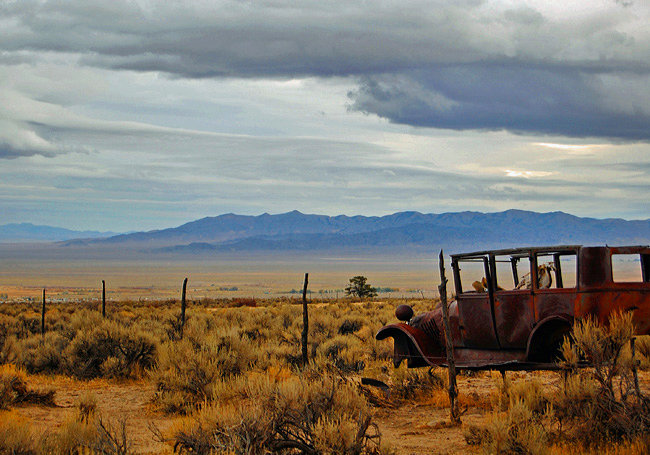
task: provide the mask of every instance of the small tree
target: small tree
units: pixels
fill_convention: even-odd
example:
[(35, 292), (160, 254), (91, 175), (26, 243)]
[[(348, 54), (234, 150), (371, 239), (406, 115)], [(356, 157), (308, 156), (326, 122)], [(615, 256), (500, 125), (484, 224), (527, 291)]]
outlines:
[(375, 297), (377, 294), (376, 289), (368, 284), (367, 283), (367, 278), (364, 276), (355, 276), (349, 280), (350, 284), (345, 288), (346, 294), (349, 295), (356, 296), (360, 298), (369, 297)]

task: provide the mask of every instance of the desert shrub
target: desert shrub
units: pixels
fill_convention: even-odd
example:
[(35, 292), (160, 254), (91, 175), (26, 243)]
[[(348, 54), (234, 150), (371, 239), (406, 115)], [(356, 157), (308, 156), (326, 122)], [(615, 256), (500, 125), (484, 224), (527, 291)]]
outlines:
[[(183, 330), (182, 326), (182, 322), (180, 314), (166, 314), (165, 318), (163, 322), (166, 338), (173, 341), (181, 339), (181, 334)], [(190, 317), (186, 317), (186, 324), (189, 318)]]
[(71, 374), (81, 378), (92, 378), (101, 376), (112, 377), (126, 377), (133, 376), (152, 366), (155, 359), (158, 340), (147, 331), (143, 330), (136, 324), (126, 325), (113, 320), (104, 320), (94, 312), (82, 309), (79, 314), (67, 315), (60, 315), (53, 323), (54, 330), (46, 332), (44, 336), (37, 334), (15, 339), (10, 338), (10, 352), (6, 357), (33, 373), (45, 372)]
[(490, 415), (484, 425), (470, 425), (464, 432), (465, 441), (470, 445), (481, 445), (485, 453), (514, 454), (541, 454), (548, 453), (548, 445), (553, 436), (548, 430), (549, 421), (554, 417), (554, 409), (550, 402), (550, 395), (545, 385), (537, 378), (528, 379), (518, 382), (514, 382), (507, 378), (499, 381), (497, 392), (492, 401), (497, 410), (505, 411), (505, 413), (497, 411)]
[[(287, 344), (283, 344), (273, 348), (269, 355), (276, 359), (276, 363), (279, 363), (290, 367), (299, 368), (302, 364), (302, 355), (299, 344), (292, 346)], [(313, 355), (310, 357), (313, 358)]]
[[(650, 431), (650, 399), (635, 388), (631, 361), (624, 351), (629, 347), (634, 331), (631, 313), (622, 314), (616, 313), (610, 319), (607, 326), (599, 325), (592, 317), (576, 322), (572, 332), (572, 339), (567, 339), (562, 347), (562, 353), (565, 359), (564, 364), (571, 369), (574, 376), (581, 374), (575, 370), (578, 360), (586, 360), (592, 367), (587, 378), (574, 379), (568, 383), (570, 388), (566, 392), (575, 396), (573, 402), (581, 400), (584, 405), (579, 406), (563, 401), (564, 407), (554, 404), (560, 414), (574, 430), (574, 436), (585, 439), (584, 428), (589, 428), (605, 440), (618, 440), (631, 438)], [(592, 437), (586, 443), (599, 443), (604, 442)]]
[(352, 334), (352, 333), (356, 332), (362, 328), (363, 322), (359, 320), (355, 320), (345, 319), (341, 325), (339, 326), (338, 333), (342, 335)]
[(157, 387), (156, 400), (164, 411), (170, 413), (189, 413), (203, 402), (212, 400), (214, 386), (217, 380), (239, 375), (249, 370), (259, 362), (259, 352), (249, 339), (238, 334), (237, 330), (233, 329), (221, 335), (206, 332), (190, 326), (186, 337), (182, 341), (165, 343), (161, 348), (158, 364), (152, 375)]
[(172, 438), (175, 448), (183, 453), (241, 453), (254, 454), (299, 452), (312, 454), (331, 453), (350, 454), (381, 453), (378, 431), (371, 424), (371, 416), (365, 401), (354, 386), (340, 379), (321, 377), (312, 379), (293, 377), (280, 382), (261, 377), (248, 380), (240, 385), (242, 398), (232, 402), (216, 402), (201, 409), (194, 422), (187, 422), (175, 430)]
[(113, 321), (106, 321), (94, 328), (80, 331), (70, 343), (64, 354), (67, 361), (67, 370), (76, 376), (82, 378), (92, 378), (104, 375), (115, 377), (128, 377), (152, 366), (156, 356), (157, 342), (151, 335), (134, 327), (129, 329), (119, 325)]
[(310, 315), (310, 334), (317, 344), (326, 339), (332, 338), (336, 333), (335, 329), (336, 325), (335, 319), (331, 315), (326, 312), (311, 312), (314, 313)]
[(128, 436), (126, 419), (121, 419), (114, 421), (108, 420), (104, 420), (99, 416), (95, 422), (95, 436), (94, 445), (90, 447), (95, 453), (122, 455), (128, 455), (131, 451), (131, 443)]
[(219, 362), (216, 358), (220, 353), (211, 351), (209, 345), (196, 350), (188, 340), (184, 340), (175, 343), (171, 342), (162, 346), (159, 357), (158, 364), (151, 374), (156, 386), (155, 401), (159, 404), (164, 412), (171, 413), (187, 413), (192, 411), (196, 406), (212, 397), (212, 387), (214, 383), (220, 376)]
[(15, 329), (17, 322), (15, 318), (11, 316), (3, 314), (0, 314), (0, 363), (6, 363), (9, 359), (11, 349), (10, 346), (13, 342), (12, 338), (15, 338)]
[(47, 332), (45, 336), (37, 335), (32, 335), (15, 343), (14, 350), (14, 358), (16, 363), (22, 366), (30, 373), (52, 372), (59, 372), (63, 364), (62, 354), (69, 341), (57, 332)]
[[(61, 336), (70, 341), (74, 339), (80, 332), (88, 331), (95, 327), (99, 327), (107, 321), (102, 318), (100, 313), (96, 311), (91, 311), (82, 307), (81, 309), (71, 314), (61, 316), (53, 322), (52, 326), (53, 330), (59, 332)], [(50, 315), (50, 321), (52, 318)]]
[(36, 391), (29, 388), (27, 384), (26, 375), (23, 371), (9, 364), (0, 366), (0, 409), (6, 409), (12, 405), (20, 403), (36, 403), (48, 405), (53, 405), (55, 392), (53, 390), (45, 391)]
[(369, 358), (375, 361), (379, 361), (384, 362), (393, 359), (393, 346), (391, 343), (387, 343), (383, 340), (379, 340), (375, 339), (374, 335), (379, 330), (368, 327), (368, 336), (364, 337), (364, 342)]
[(24, 392), (27, 388), (26, 383), (26, 377), (24, 373), (16, 368), (12, 365), (3, 365), (0, 369), (0, 409), (6, 409), (15, 403), (19, 401), (20, 393), (24, 394)]
[[(634, 332), (631, 314), (613, 314), (607, 325), (600, 325), (593, 319), (587, 318), (577, 322), (562, 347), (563, 365), (569, 369), (567, 378), (549, 390), (537, 381), (528, 381), (509, 386), (500, 394), (508, 397), (504, 413), (495, 414), (484, 427), (472, 429), (465, 434), (468, 442), (481, 444), (486, 451), (492, 453), (539, 453), (547, 442), (573, 441), (586, 448), (595, 447), (597, 451), (615, 444), (628, 444), (646, 437), (650, 428), (650, 400), (635, 388), (630, 359), (626, 352)], [(576, 369), (581, 361), (589, 362), (591, 368), (583, 370)]]
[(322, 343), (317, 352), (317, 357), (319, 354), (330, 360), (335, 367), (342, 373), (346, 374), (359, 372), (363, 370), (366, 365), (364, 360), (365, 354), (363, 346), (358, 339), (351, 339), (348, 337), (339, 335)]
[(16, 335), (19, 339), (27, 337), (40, 331), (40, 325), (41, 321), (40, 314), (32, 311), (28, 311), (19, 314), (16, 318)]
[(230, 308), (247, 307), (256, 307), (257, 305), (257, 301), (253, 298), (236, 298), (229, 300), (227, 304), (225, 306)]

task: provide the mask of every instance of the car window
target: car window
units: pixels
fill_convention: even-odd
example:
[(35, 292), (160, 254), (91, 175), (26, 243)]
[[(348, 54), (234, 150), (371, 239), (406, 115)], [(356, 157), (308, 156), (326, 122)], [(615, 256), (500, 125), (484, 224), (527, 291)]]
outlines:
[(611, 262), (612, 264), (612, 273), (613, 281), (618, 282), (643, 282), (643, 278), (641, 256), (640, 254), (612, 254)]
[(577, 254), (567, 254), (559, 256), (560, 266), (560, 271), (557, 271), (561, 274), (562, 286), (564, 288), (575, 288), (577, 285)]
[(462, 291), (464, 293), (468, 293), (487, 292), (487, 281), (484, 281), (485, 275), (485, 270), (483, 260), (469, 260), (467, 261), (460, 261), (458, 262)]
[[(508, 255), (502, 256), (495, 256), (496, 273), (497, 291), (506, 290), (519, 290), (528, 288), (525, 280), (529, 279), (530, 271), (530, 261), (529, 257), (516, 257), (514, 258)], [(513, 269), (513, 260), (516, 266)]]
[(544, 289), (575, 288), (577, 281), (577, 253), (557, 252), (543, 253), (537, 254), (538, 274), (538, 289)]

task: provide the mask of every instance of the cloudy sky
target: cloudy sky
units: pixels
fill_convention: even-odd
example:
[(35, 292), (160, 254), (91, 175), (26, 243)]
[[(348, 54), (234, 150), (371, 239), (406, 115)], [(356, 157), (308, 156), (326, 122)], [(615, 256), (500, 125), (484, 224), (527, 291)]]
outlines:
[(62, 1), (0, 0), (0, 223), (29, 222), (74, 228), (123, 231), (168, 227), (198, 218), (230, 212), (245, 214), (278, 213), (297, 209), (306, 213), (379, 215), (405, 210), (436, 212), (469, 210), (496, 211), (513, 208), (541, 211), (561, 210), (583, 216), (647, 219), (650, 209), (650, 2), (638, 0), (486, 1), (203, 1)]

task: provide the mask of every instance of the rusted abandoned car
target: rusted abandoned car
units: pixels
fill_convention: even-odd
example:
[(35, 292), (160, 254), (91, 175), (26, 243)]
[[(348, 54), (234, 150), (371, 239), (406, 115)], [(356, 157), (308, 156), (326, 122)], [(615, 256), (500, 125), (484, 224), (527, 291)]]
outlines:
[[(451, 255), (456, 298), (448, 306), (456, 367), (468, 369), (533, 369), (554, 368), (560, 344), (575, 320), (591, 314), (603, 323), (615, 311), (632, 311), (637, 334), (650, 334), (650, 246), (606, 247), (559, 246), (551, 247), (497, 250)], [(411, 307), (400, 305), (395, 313), (402, 322), (388, 325), (380, 329), (375, 338), (380, 339), (394, 338), (394, 363), (396, 367), (405, 359), (409, 368), (447, 364), (441, 307), (414, 317)]]

